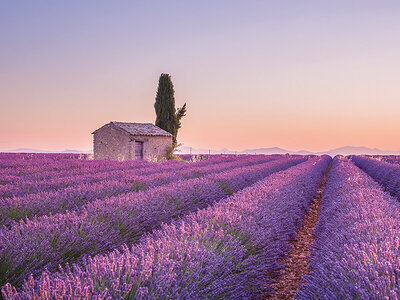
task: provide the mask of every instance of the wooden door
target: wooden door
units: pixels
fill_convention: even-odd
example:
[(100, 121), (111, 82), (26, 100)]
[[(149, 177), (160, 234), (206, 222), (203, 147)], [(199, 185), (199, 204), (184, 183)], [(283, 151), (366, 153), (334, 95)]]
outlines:
[(141, 141), (135, 141), (135, 148), (134, 146), (135, 152), (135, 160), (138, 159), (143, 159), (143, 142)]

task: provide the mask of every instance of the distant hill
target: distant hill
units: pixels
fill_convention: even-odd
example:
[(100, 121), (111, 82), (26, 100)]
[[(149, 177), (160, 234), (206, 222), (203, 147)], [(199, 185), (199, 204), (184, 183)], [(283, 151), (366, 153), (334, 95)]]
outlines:
[(242, 151), (242, 153), (255, 154), (285, 154), (289, 152), (289, 151), (286, 150), (278, 147), (274, 147), (270, 148), (266, 148), (250, 149), (246, 149)]
[(382, 150), (375, 148), (371, 148), (360, 146), (362, 147), (346, 146), (342, 147), (323, 152), (319, 152), (316, 154), (328, 154), (332, 156), (339, 155), (337, 154), (346, 155), (360, 155), (364, 154), (369, 155), (396, 155), (400, 154), (400, 151), (388, 151)]
[(214, 154), (264, 154), (268, 155), (273, 154), (298, 154), (305, 155), (314, 154), (318, 155), (327, 154), (333, 156), (341, 154), (342, 155), (360, 155), (364, 154), (371, 155), (400, 155), (400, 151), (388, 151), (382, 150), (375, 148), (362, 147), (347, 146), (329, 150), (320, 152), (313, 152), (305, 150), (295, 151), (284, 149), (278, 147), (264, 148), (250, 149), (246, 149), (242, 151), (237, 151), (226, 149), (215, 150), (213, 149), (200, 149), (183, 146), (179, 148), (180, 150), (179, 154), (209, 154), (207, 153)]
[[(178, 149), (180, 150), (178, 154), (226, 154), (263, 154), (267, 155), (276, 154), (298, 154), (305, 155), (314, 154), (318, 155), (327, 154), (331, 156), (340, 155), (360, 155), (364, 154), (371, 155), (400, 155), (400, 151), (388, 151), (375, 148), (348, 146), (342, 147), (320, 152), (313, 152), (305, 150), (293, 151), (276, 147), (265, 148), (247, 149), (240, 151), (231, 150), (226, 148), (218, 150), (212, 149), (206, 149), (194, 148), (183, 146)], [(93, 152), (89, 150), (83, 150), (67, 149), (60, 151), (45, 150), (29, 148), (19, 148), (6, 151), (0, 151), (0, 152), (17, 153), (67, 153), (86, 154)]]
[(27, 148), (20, 148), (16, 149), (8, 150), (4, 151), (0, 151), (0, 152), (13, 153), (68, 153), (81, 154), (85, 154), (92, 153), (92, 151), (76, 150), (71, 149), (67, 149), (60, 151), (43, 150), (39, 149)]

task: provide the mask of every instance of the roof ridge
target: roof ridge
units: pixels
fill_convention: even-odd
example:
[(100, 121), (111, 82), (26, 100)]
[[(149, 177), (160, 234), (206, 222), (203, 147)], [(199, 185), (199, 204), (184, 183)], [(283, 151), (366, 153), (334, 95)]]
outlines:
[(111, 121), (111, 123), (116, 123), (131, 124), (150, 124), (155, 126), (157, 126), (152, 123), (148, 122), (144, 123), (138, 122), (127, 122), (115, 121)]
[(111, 121), (110, 123), (122, 130), (123, 130), (133, 135), (139, 135), (160, 136), (172, 136), (172, 134), (165, 130), (159, 127), (152, 123), (143, 123), (127, 122)]

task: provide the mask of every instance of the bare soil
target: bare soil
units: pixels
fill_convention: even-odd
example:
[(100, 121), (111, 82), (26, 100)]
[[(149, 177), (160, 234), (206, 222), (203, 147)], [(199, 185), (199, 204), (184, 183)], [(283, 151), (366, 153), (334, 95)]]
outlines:
[(315, 241), (316, 238), (313, 233), (320, 214), (322, 193), (325, 187), (328, 173), (330, 171), (332, 162), (331, 161), (323, 177), (321, 184), (318, 189), (317, 194), (306, 215), (302, 227), (297, 231), (296, 239), (292, 241), (290, 249), (286, 257), (280, 260), (285, 266), (281, 273), (271, 285), (275, 292), (275, 294), (269, 296), (265, 299), (271, 300), (286, 299), (284, 300), (293, 299), (300, 286), (304, 274), (309, 274), (310, 270), (310, 263), (309, 261), (311, 244)]

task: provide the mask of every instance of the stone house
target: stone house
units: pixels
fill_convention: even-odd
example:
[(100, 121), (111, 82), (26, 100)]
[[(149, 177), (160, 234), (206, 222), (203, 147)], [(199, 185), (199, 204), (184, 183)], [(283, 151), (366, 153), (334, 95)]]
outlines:
[(140, 159), (153, 160), (161, 160), (165, 158), (168, 150), (172, 145), (172, 135), (168, 132), (150, 123), (137, 123), (111, 122), (101, 127), (93, 132), (93, 141), (94, 159), (110, 159), (123, 161), (124, 160), (133, 160)]

